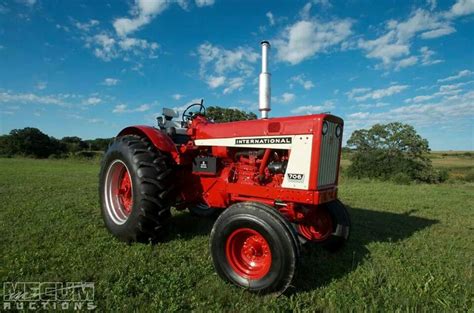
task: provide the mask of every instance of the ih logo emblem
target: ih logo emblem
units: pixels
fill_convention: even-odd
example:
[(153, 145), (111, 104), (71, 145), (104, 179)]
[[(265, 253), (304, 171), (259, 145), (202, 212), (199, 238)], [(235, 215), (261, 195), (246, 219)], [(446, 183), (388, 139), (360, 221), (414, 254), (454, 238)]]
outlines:
[(303, 182), (304, 178), (304, 174), (299, 174), (291, 173), (287, 173), (289, 181), (296, 182)]

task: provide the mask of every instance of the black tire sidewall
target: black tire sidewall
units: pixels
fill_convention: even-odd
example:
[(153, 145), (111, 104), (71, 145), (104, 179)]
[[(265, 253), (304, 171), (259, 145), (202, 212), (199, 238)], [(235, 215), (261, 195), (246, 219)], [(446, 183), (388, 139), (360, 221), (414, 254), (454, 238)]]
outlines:
[[(105, 156), (101, 174), (100, 175), (100, 187), (101, 209), (102, 215), (107, 227), (112, 234), (123, 240), (128, 240), (134, 230), (137, 223), (138, 216), (140, 192), (139, 191), (140, 182), (137, 176), (137, 166), (133, 161), (133, 156), (131, 155), (131, 151), (128, 147), (125, 142), (116, 140), (109, 148)], [(132, 211), (124, 224), (116, 224), (111, 218), (107, 211), (104, 194), (105, 190), (105, 182), (108, 171), (110, 167), (117, 159), (123, 162), (127, 168), (132, 182), (132, 190), (133, 194)]]
[[(219, 219), (213, 232), (214, 236), (211, 236), (211, 251), (214, 263), (217, 273), (227, 281), (255, 292), (267, 293), (272, 292), (279, 292), (284, 290), (293, 277), (297, 260), (297, 252), (288, 229), (283, 226), (276, 218), (270, 215), (258, 214), (256, 215), (242, 212), (228, 216), (225, 211)], [(228, 237), (236, 230), (241, 228), (249, 228), (255, 230), (265, 238), (270, 247), (272, 258), (272, 263), (268, 274), (262, 278), (257, 280), (252, 280), (241, 276), (233, 270), (227, 259), (226, 252), (226, 245)]]

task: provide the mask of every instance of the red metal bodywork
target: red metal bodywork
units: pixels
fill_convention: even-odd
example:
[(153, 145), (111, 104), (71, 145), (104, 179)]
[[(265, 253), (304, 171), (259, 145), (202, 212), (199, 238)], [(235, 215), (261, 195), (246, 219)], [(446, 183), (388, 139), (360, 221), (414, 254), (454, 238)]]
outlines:
[[(119, 136), (131, 134), (146, 136), (157, 148), (170, 154), (178, 165), (177, 180), (179, 184), (179, 203), (187, 204), (194, 203), (206, 203), (209, 207), (220, 208), (226, 208), (233, 203), (243, 201), (254, 201), (267, 204), (277, 208), (289, 219), (296, 222), (307, 219), (318, 220), (317, 208), (319, 204), (337, 199), (337, 177), (335, 183), (319, 189), (317, 180), (318, 176), (320, 155), (322, 125), (325, 120), (344, 126), (341, 118), (327, 114), (317, 114), (313, 115), (265, 119), (216, 124), (209, 121), (204, 116), (196, 116), (190, 124), (188, 129), (189, 141), (185, 144), (176, 145), (166, 133), (150, 126), (135, 126), (126, 128), (120, 132)], [(245, 148), (236, 147), (206, 146), (196, 146), (194, 141), (201, 139), (212, 139), (242, 137), (263, 136), (308, 135), (313, 134), (312, 147), (312, 155), (310, 163), (309, 185), (307, 190), (285, 188), (281, 187), (284, 177), (282, 173), (270, 173), (267, 167), (271, 160), (288, 160), (291, 154), (290, 150), (277, 150), (265, 149), (263, 155), (259, 156), (250, 155), (236, 157), (237, 153)], [(197, 156), (211, 156), (219, 159), (218, 171), (214, 174), (204, 173), (192, 173), (192, 161)], [(337, 169), (339, 169), (340, 152), (337, 162)]]
[(147, 137), (153, 144), (156, 148), (162, 151), (169, 153), (173, 158), (179, 164), (180, 156), (178, 152), (177, 148), (169, 136), (153, 127), (145, 125), (137, 125), (128, 127), (122, 130), (117, 136), (118, 137), (126, 135), (137, 135), (143, 137)]

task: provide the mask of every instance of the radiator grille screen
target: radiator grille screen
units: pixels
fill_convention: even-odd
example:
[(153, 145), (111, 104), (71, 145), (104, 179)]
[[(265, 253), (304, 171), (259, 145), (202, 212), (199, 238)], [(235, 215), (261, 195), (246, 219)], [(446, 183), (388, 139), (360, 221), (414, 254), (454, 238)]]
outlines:
[(318, 189), (327, 185), (335, 184), (336, 180), (339, 151), (342, 138), (342, 130), (339, 137), (336, 136), (336, 129), (339, 124), (326, 121), (328, 128), (326, 134), (322, 135), (321, 145), (320, 150), (320, 159), (318, 175)]

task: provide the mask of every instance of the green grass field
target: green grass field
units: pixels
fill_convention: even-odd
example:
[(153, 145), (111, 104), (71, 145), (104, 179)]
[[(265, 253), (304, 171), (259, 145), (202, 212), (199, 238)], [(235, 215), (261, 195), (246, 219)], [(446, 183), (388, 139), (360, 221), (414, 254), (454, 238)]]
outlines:
[(353, 224), (351, 238), (344, 250), (336, 254), (329, 254), (317, 247), (305, 247), (304, 257), (293, 285), (284, 295), (276, 298), (255, 296), (221, 281), (214, 272), (208, 249), (208, 237), (213, 220), (198, 219), (185, 212), (175, 212), (171, 233), (164, 243), (153, 245), (137, 244), (127, 245), (117, 241), (107, 232), (100, 217), (97, 192), (98, 164), (67, 160), (0, 159), (0, 281), (95, 281), (95, 301), (101, 311), (108, 308), (117, 311), (290, 311), (381, 311), (474, 312), (474, 183), (464, 183), (396, 185), (388, 182), (343, 179), (340, 188), (340, 197), (350, 208)]

